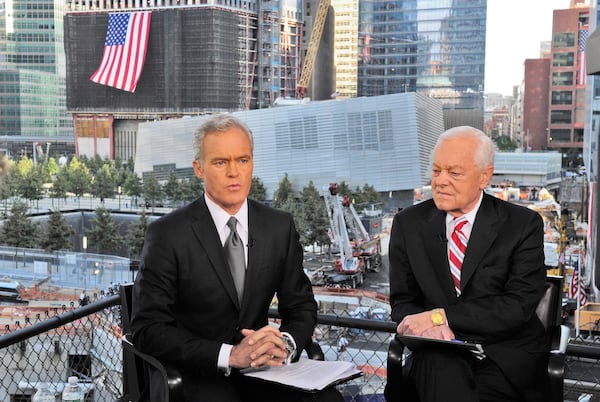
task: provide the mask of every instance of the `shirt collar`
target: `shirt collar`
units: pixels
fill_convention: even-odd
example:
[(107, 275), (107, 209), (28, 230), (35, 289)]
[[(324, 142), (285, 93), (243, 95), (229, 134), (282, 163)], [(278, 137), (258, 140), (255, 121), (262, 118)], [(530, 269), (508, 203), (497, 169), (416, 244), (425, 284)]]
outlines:
[[(223, 230), (227, 227), (227, 223), (231, 215), (207, 197), (205, 192), (204, 198), (214, 223), (220, 235), (224, 233), (228, 234), (230, 232)], [(238, 221), (238, 225), (242, 228), (245, 233), (245, 237), (241, 232), (240, 236), (247, 238), (248, 228), (248, 211), (247, 198), (238, 212), (234, 215)]]

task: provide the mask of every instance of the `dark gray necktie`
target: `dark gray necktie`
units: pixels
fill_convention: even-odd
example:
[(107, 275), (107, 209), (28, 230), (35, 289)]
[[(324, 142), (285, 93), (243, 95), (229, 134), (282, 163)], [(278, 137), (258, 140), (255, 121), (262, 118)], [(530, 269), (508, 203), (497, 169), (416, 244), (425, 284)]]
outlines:
[(224, 247), (227, 259), (234, 281), (238, 296), (238, 300), (241, 302), (243, 295), (244, 281), (246, 268), (244, 246), (236, 230), (237, 219), (233, 216), (228, 220), (227, 224), (231, 232), (226, 241)]

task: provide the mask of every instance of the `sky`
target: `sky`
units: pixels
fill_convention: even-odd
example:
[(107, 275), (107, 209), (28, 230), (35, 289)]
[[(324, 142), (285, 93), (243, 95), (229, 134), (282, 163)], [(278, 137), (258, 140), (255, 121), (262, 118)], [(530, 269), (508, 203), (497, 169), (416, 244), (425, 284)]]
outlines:
[(485, 77), (485, 93), (500, 93), (504, 95), (512, 95), (512, 89), (514, 85), (519, 85), (523, 78), (523, 64), (526, 58), (539, 58), (540, 52), (540, 41), (551, 41), (553, 10), (558, 9), (569, 9), (570, 0), (487, 0), (487, 19)]

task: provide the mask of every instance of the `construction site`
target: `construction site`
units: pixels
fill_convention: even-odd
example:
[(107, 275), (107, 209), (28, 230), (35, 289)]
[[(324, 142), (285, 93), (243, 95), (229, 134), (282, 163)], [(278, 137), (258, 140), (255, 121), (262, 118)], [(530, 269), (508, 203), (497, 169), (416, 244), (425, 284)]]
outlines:
[[(310, 97), (309, 86), (329, 91), (333, 84), (333, 75), (319, 79), (316, 56), (330, 1), (321, 1), (315, 16), (310, 18), (310, 31), (305, 26), (301, 8), (296, 2), (272, 1), (215, 2), (157, 0), (117, 2), (92, 0), (68, 1), (64, 23), (67, 72), (67, 109), (73, 115), (78, 152), (91, 155), (106, 154), (113, 158), (117, 156), (125, 160), (135, 152), (135, 138), (138, 121), (160, 120), (216, 112), (271, 108), (277, 100)], [(131, 93), (95, 83), (89, 79), (101, 61), (110, 12), (152, 11), (151, 24), (143, 70), (135, 92)]]

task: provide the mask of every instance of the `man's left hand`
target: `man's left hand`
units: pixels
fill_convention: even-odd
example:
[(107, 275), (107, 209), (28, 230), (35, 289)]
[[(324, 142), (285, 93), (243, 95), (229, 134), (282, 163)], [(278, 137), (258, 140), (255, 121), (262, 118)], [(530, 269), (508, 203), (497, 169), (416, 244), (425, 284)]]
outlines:
[(443, 309), (439, 309), (439, 310), (443, 317), (443, 325), (433, 325), (432, 316), (433, 311), (428, 311), (406, 316), (400, 323), (397, 328), (397, 333), (401, 335), (406, 335), (421, 336), (436, 339), (450, 340), (454, 339), (454, 334), (448, 325)]

